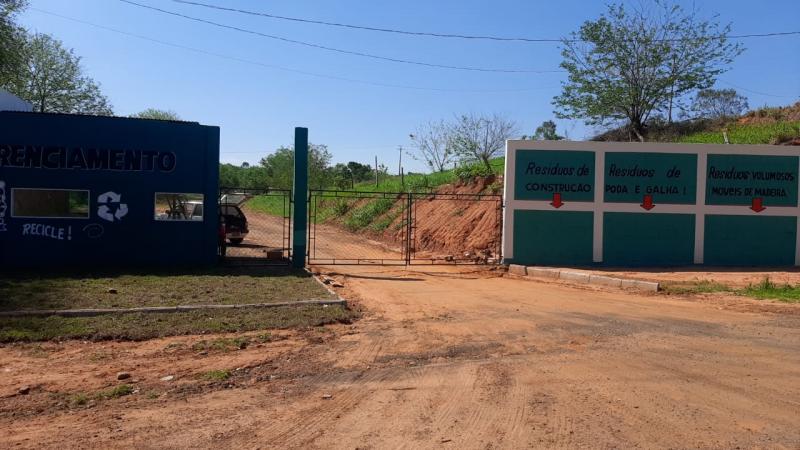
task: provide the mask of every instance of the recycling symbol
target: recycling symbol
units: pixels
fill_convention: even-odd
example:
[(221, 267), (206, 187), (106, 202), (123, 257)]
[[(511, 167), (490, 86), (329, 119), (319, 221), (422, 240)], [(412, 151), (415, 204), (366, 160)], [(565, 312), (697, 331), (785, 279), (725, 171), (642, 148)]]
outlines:
[(99, 206), (97, 214), (102, 219), (111, 222), (122, 219), (128, 212), (128, 208), (127, 204), (121, 202), (121, 195), (110, 191), (99, 195), (97, 201)]

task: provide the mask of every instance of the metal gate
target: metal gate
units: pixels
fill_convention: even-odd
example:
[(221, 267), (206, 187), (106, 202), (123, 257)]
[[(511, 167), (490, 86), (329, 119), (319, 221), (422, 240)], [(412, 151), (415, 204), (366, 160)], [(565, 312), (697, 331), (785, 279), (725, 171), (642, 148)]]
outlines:
[(308, 213), (309, 217), (308, 263), (320, 265), (361, 264), (379, 265), (496, 264), (501, 262), (502, 196), (494, 194), (457, 194), (315, 190), (310, 192)]
[(270, 264), (288, 264), (291, 257), (291, 191), (285, 190), (266, 189), (220, 188), (219, 205), (220, 218), (224, 218), (226, 236), (223, 256), (226, 262)]

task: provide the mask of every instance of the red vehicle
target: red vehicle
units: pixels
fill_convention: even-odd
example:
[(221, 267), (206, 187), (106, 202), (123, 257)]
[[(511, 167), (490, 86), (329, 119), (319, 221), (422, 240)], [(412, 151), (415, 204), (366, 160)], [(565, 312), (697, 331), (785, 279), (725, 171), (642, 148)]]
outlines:
[(247, 219), (240, 207), (248, 197), (242, 194), (225, 194), (220, 198), (219, 213), (221, 218), (220, 222), (225, 224), (225, 237), (231, 244), (236, 245), (241, 244), (246, 236), (249, 232)]

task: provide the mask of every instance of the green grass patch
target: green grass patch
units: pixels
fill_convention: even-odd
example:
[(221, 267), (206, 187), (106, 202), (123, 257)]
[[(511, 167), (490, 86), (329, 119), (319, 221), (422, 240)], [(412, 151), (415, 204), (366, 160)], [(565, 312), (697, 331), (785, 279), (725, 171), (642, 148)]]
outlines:
[(317, 223), (323, 223), (332, 220), (338, 219), (346, 215), (357, 201), (357, 199), (351, 198), (328, 198), (322, 197), (317, 200), (315, 215)]
[(351, 231), (357, 231), (371, 224), (377, 218), (390, 210), (394, 204), (395, 199), (385, 198), (377, 198), (356, 209), (345, 218), (344, 223), (345, 227)]
[(123, 384), (97, 392), (93, 394), (81, 393), (76, 393), (71, 395), (66, 399), (70, 407), (81, 407), (86, 406), (93, 400), (105, 400), (118, 398), (133, 394), (134, 390), (134, 387), (128, 384)]
[(113, 273), (58, 275), (44, 276), (40, 274), (22, 273), (4, 275), (0, 282), (0, 310), (68, 309), (83, 308), (120, 308), (150, 306), (173, 306), (195, 304), (232, 304), (265, 303), (314, 299), (331, 299), (331, 294), (305, 272), (268, 268), (228, 268), (221, 267), (204, 270), (192, 270), (184, 272), (138, 273)]
[(402, 208), (396, 208), (396, 209), (387, 213), (375, 220), (369, 225), (369, 229), (374, 232), (379, 233), (383, 232), (399, 217), (402, 212)]
[(663, 282), (660, 287), (662, 291), (668, 294), (685, 295), (709, 293), (722, 292), (733, 292), (733, 289), (724, 284), (707, 280), (700, 280), (702, 281), (688, 282)]
[(213, 350), (227, 352), (246, 348), (250, 344), (250, 339), (247, 337), (237, 337), (235, 338), (219, 338), (208, 341), (209, 340), (202, 340), (192, 345), (192, 350), (197, 351), (206, 351)]
[(87, 394), (83, 393), (77, 393), (69, 396), (69, 404), (74, 407), (79, 406), (85, 406), (89, 402), (90, 398)]
[[(727, 132), (730, 144), (775, 144), (793, 138), (800, 137), (800, 122), (776, 122), (778, 123), (756, 124), (732, 124), (724, 128)], [(725, 144), (722, 129), (715, 131), (707, 131), (695, 133), (679, 138), (677, 142), (686, 143), (713, 144)]]
[(760, 299), (770, 299), (790, 303), (800, 303), (800, 285), (796, 285), (784, 284), (780, 285), (773, 282), (767, 277), (759, 283), (749, 285), (745, 288), (741, 289), (736, 289), (721, 283), (707, 280), (688, 282), (665, 282), (661, 283), (661, 288), (663, 292), (667, 294), (684, 295), (689, 295), (715, 293), (719, 293), (723, 292)]
[(134, 390), (133, 386), (126, 384), (122, 384), (107, 390), (99, 392), (97, 395), (98, 398), (102, 398), (107, 399), (117, 398), (132, 394)]
[[(44, 317), (0, 318), (0, 343), (74, 339), (99, 340), (117, 339), (126, 340), (142, 340), (169, 336), (208, 333), (221, 333), (319, 326), (334, 323), (348, 323), (358, 316), (355, 312), (340, 306), (305, 306), (301, 307), (261, 308), (244, 308), (232, 310), (193, 311), (176, 313), (161, 313), (109, 315), (90, 317), (62, 317), (56, 316)], [(209, 346), (229, 344), (218, 344), (211, 342)], [(239, 345), (232, 341), (230, 345)]]
[(788, 303), (800, 303), (800, 285), (793, 285), (787, 284), (779, 285), (773, 282), (767, 277), (759, 283), (754, 285), (750, 285), (741, 291), (742, 294), (759, 299), (772, 299)]
[(245, 204), (248, 208), (263, 213), (276, 216), (283, 217), (287, 215), (289, 208), (289, 197), (281, 195), (257, 195), (247, 201)]
[(212, 370), (201, 374), (200, 378), (207, 381), (218, 382), (224, 381), (228, 380), (231, 376), (231, 371), (226, 369), (221, 370)]

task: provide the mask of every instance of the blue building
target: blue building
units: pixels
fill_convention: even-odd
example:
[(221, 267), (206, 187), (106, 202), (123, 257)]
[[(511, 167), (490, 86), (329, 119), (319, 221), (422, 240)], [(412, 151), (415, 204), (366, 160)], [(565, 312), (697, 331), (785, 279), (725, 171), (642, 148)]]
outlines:
[(217, 260), (219, 128), (191, 123), (128, 118), (12, 112), (0, 112), (0, 266), (5, 269), (27, 267), (80, 267), (137, 266), (144, 267), (212, 264)]

